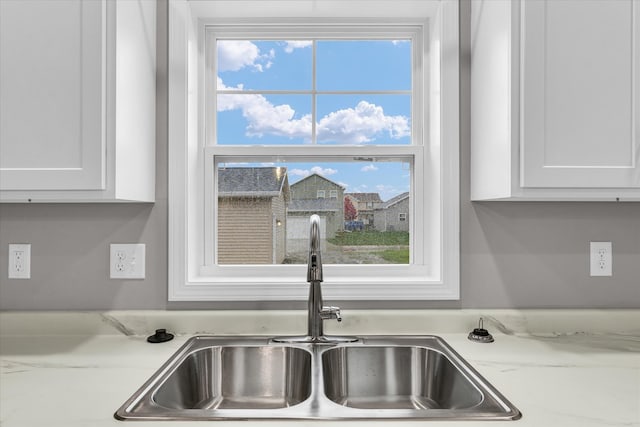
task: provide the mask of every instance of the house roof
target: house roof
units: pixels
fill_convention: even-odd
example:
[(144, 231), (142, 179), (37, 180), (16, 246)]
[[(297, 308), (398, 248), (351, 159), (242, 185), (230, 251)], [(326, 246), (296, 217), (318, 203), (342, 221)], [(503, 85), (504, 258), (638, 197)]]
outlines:
[(380, 197), (378, 193), (345, 193), (345, 196), (350, 196), (356, 199), (360, 202), (370, 202), (381, 203), (383, 202)]
[(288, 184), (287, 171), (285, 167), (231, 167), (218, 169), (218, 194), (222, 196), (240, 197), (245, 196), (252, 196), (273, 197), (277, 196), (283, 191), (288, 192)]
[(341, 185), (323, 176), (316, 173), (310, 174), (312, 175), (307, 176), (292, 184), (291, 183), (291, 187), (294, 187), (315, 176), (320, 178), (344, 190), (344, 187)]
[(389, 208), (389, 207), (401, 202), (409, 197), (409, 192), (405, 192), (398, 195), (388, 200), (381, 205), (380, 208), (383, 209)]
[(288, 212), (292, 213), (295, 212), (332, 212), (339, 211), (342, 203), (336, 199), (320, 199), (292, 199), (289, 203), (288, 208)]

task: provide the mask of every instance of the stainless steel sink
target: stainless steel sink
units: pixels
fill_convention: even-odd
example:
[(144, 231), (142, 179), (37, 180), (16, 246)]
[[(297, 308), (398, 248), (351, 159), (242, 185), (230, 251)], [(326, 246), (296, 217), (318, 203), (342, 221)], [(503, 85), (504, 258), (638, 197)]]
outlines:
[(303, 343), (277, 343), (262, 337), (212, 337), (201, 336), (192, 338), (179, 350), (116, 412), (115, 417), (121, 420), (212, 420), (261, 419), (393, 419), (434, 420), (438, 419), (511, 420), (520, 418), (520, 412), (511, 404), (440, 338), (432, 336), (394, 337), (362, 337), (358, 342), (333, 344)]
[(328, 350), (323, 355), (324, 381), (325, 395), (334, 402), (348, 407), (366, 409), (412, 409), (416, 410), (439, 409), (470, 409), (483, 403), (483, 394), (442, 353), (430, 348), (413, 346), (404, 347), (390, 347), (345, 347)]
[(169, 375), (152, 396), (155, 403), (161, 407), (173, 409), (267, 409), (284, 408), (295, 405), (309, 398), (311, 390), (311, 354), (303, 349), (288, 347), (264, 346), (214, 346), (200, 349), (187, 355)]

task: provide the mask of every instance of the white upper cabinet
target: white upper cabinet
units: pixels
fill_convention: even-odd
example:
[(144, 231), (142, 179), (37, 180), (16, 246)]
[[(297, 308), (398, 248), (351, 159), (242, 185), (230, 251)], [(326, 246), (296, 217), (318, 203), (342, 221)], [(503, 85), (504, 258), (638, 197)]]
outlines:
[(640, 2), (636, 0), (527, 0), (517, 1), (487, 0), (472, 2), (471, 131), (471, 199), (479, 200), (640, 200)]
[(153, 202), (155, 197), (155, 49), (156, 6), (154, 0), (1, 0), (0, 5), (0, 202), (134, 201)]

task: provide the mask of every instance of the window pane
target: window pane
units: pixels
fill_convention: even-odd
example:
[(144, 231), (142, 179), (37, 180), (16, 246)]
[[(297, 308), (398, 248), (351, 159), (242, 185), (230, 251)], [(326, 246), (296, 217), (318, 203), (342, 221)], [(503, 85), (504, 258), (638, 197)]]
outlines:
[(409, 264), (409, 221), (400, 219), (400, 213), (409, 212), (411, 172), (409, 162), (397, 161), (381, 162), (338, 161), (328, 162), (222, 163), (218, 164), (217, 185), (218, 193), (217, 264), (306, 264), (308, 255), (309, 217), (314, 213), (321, 217), (322, 256), (324, 264)]
[(317, 113), (318, 117), (317, 130), (317, 142), (333, 144), (376, 144), (380, 145), (411, 144), (411, 97), (407, 95), (318, 95), (317, 100)]
[(288, 41), (225, 40), (217, 40), (217, 47), (218, 87), (226, 89), (263, 90), (310, 90), (312, 85), (312, 42), (308, 40)]
[(247, 145), (258, 144), (262, 145), (295, 144), (309, 143), (311, 139), (312, 124), (311, 117), (311, 96), (303, 95), (276, 95), (242, 94), (223, 94), (217, 96), (217, 143), (225, 145)]
[(412, 51), (410, 40), (342, 40), (340, 41), (317, 41), (317, 80), (318, 90), (324, 91), (339, 90), (353, 91), (362, 90), (411, 90)]

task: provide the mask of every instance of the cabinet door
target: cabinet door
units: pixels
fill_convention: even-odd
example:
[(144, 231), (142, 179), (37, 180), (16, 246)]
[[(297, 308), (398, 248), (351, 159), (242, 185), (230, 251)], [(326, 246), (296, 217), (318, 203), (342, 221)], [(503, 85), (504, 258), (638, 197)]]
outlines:
[(0, 0), (0, 190), (92, 190), (105, 188), (105, 142), (103, 97), (105, 89), (104, 66), (105, 3), (101, 1), (63, 0)]
[(640, 0), (525, 0), (522, 4), (521, 77), (521, 186), (526, 187), (545, 187), (640, 188), (640, 142)]

